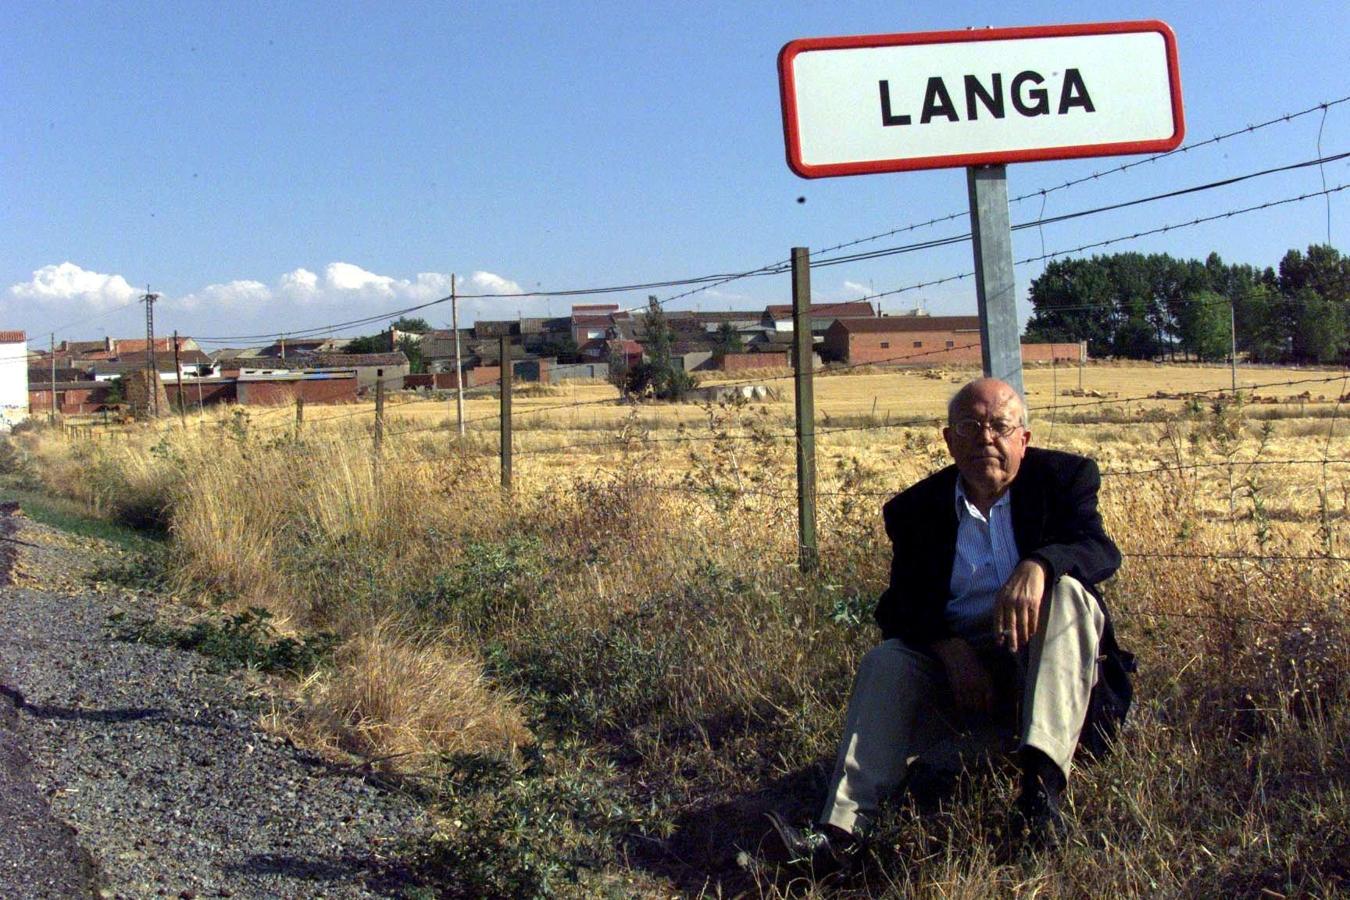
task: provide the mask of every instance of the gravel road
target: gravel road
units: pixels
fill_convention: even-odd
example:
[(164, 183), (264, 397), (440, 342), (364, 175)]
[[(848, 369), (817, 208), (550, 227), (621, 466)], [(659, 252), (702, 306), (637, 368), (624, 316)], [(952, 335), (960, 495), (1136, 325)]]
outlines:
[(108, 545), (48, 528), (0, 506), (0, 832), (0, 897), (407, 897), (417, 885), (399, 859), (401, 846), (430, 830), (423, 811), (409, 798), (383, 791), (342, 767), (331, 765), (260, 729), (257, 722), (268, 701), (245, 673), (218, 673), (198, 654), (120, 641), (109, 630), (106, 617), (115, 610), (146, 617), (164, 609), (160, 598), (92, 584), (88, 573), (117, 552)]

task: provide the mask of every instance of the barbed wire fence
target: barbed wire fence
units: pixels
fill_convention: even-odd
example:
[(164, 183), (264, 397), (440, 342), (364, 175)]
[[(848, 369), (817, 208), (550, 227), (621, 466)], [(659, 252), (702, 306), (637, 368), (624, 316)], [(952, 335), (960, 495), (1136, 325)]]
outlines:
[[(800, 444), (808, 436), (813, 448), (816, 437), (930, 426), (941, 421), (941, 414), (836, 426), (797, 418), (791, 428), (695, 435), (686, 429), (667, 437), (629, 430), (614, 438), (517, 451), (510, 445), (509, 428), (514, 417), (615, 406), (612, 399), (541, 405), (516, 412), (510, 409), (510, 373), (468, 387), (456, 385), (466, 395), (497, 396), (501, 407), (498, 414), (467, 418), (463, 424), (487, 427), (501, 426), (503, 438), (497, 454), (504, 472), (509, 472), (513, 456), (582, 455), (599, 456), (653, 449), (666, 444), (689, 447), (709, 443), (755, 443), (773, 439)], [(1340, 382), (1320, 457), (1180, 462), (1143, 468), (1105, 469), (1103, 479), (1177, 475), (1216, 467), (1231, 474), (1236, 468), (1319, 466), (1321, 481), (1321, 507), (1324, 527), (1328, 513), (1328, 486), (1334, 470), (1350, 464), (1350, 457), (1333, 454), (1337, 422), (1347, 399), (1350, 370), (1330, 375), (1244, 385), (1236, 393), (1228, 389), (1203, 389), (1172, 394), (1085, 399), (1078, 402), (1055, 402), (1034, 408), (1035, 414), (1080, 413), (1159, 401), (1187, 404), (1208, 400), (1244, 403), (1264, 389)], [(1012, 198), (1010, 204), (1041, 198), (1041, 210), (1036, 219), (1015, 226), (1020, 230), (1084, 218), (1128, 207), (1220, 188), (1279, 172), (1316, 166), (1322, 173), (1326, 164), (1350, 157), (1350, 153), (1323, 155), (1319, 144), (1316, 158), (1148, 196), (1053, 216), (1044, 215), (1047, 195), (1319, 112), (1350, 101), (1350, 97), (1342, 97), (1170, 151)], [(306, 431), (303, 440), (349, 440), (339, 431), (344, 420), (363, 427), (369, 415), (375, 454), (383, 468), (441, 463), (474, 454), (486, 458), (491, 455), (457, 441), (446, 451), (397, 455), (383, 451), (387, 442), (419, 435), (444, 435), (453, 429), (449, 422), (389, 430), (383, 397), (386, 390), (402, 388), (403, 376), (378, 377), (373, 389), (380, 398), (374, 409), (355, 409), (320, 419), (327, 434)], [(510, 299), (599, 295), (644, 290), (684, 288), (654, 302), (659, 306), (742, 279), (787, 273), (790, 260), (782, 259), (744, 270), (646, 282), (525, 293), (460, 295), (460, 299)], [(1026, 265), (1318, 198), (1328, 198), (1350, 187), (1347, 183), (1328, 187), (1324, 179), (1321, 189), (1050, 251), (1016, 260), (1015, 265)], [(809, 265), (813, 268), (841, 265), (940, 248), (970, 240), (969, 232), (870, 251), (838, 254), (857, 245), (959, 219), (964, 211), (830, 245)], [(1125, 551), (1126, 559), (1157, 561), (1191, 561), (1215, 564), (1344, 565), (1350, 558), (1336, 553), (1329, 529), (1322, 554), (1141, 552)], [(762, 497), (779, 501), (794, 500), (813, 517), (818, 496), (872, 501), (895, 492), (848, 488), (821, 492), (815, 484), (813, 462), (811, 475), (798, 490), (779, 490), (761, 485), (728, 489), (738, 498)], [(920, 365), (932, 358), (980, 346), (976, 343), (833, 367), (817, 374), (822, 378), (837, 377), (864, 367)], [(285, 339), (311, 337), (423, 310), (452, 299), (445, 297), (400, 309), (282, 334)], [(301, 406), (293, 423), (271, 421), (285, 413), (277, 408), (263, 413), (263, 424), (245, 423), (247, 434), (272, 434), (301, 440)], [(971, 270), (867, 294), (858, 300), (870, 301), (974, 277)], [(796, 371), (731, 381), (715, 385), (721, 391), (799, 377)], [(648, 485), (652, 490), (708, 495), (708, 487), (685, 483)], [(1204, 614), (1131, 610), (1143, 616), (1205, 619)], [(205, 343), (230, 343), (251, 336), (235, 335), (201, 338)], [(525, 491), (537, 494), (568, 491), (562, 487), (537, 485)], [(811, 547), (802, 539), (797, 549), (815, 554), (813, 522)], [(1299, 624), (1252, 616), (1248, 621), (1275, 624)], [(500, 495), (502, 489), (471, 488), (466, 491)], [(1334, 608), (1339, 609), (1340, 598), (1331, 598)]]

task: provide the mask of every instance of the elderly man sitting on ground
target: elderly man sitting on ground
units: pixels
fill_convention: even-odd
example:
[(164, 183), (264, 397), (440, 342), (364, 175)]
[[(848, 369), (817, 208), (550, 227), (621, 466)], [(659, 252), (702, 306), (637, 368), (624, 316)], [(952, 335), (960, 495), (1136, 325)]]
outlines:
[(826, 865), (847, 865), (874, 822), (883, 799), (923, 773), (952, 773), (971, 760), (962, 749), (997, 747), (1001, 734), (1016, 741), (1022, 788), (1010, 814), (1010, 832), (1031, 847), (1055, 846), (1066, 832), (1059, 806), (1099, 672), (1099, 652), (1119, 653), (1096, 585), (1116, 572), (1121, 555), (1104, 532), (1096, 501), (1101, 477), (1093, 460), (1068, 453), (1032, 448), (1022, 398), (1004, 381), (984, 377), (965, 385), (951, 400), (943, 435), (954, 464), (908, 488), (884, 505), (884, 523), (894, 549), (889, 584), (875, 610), (883, 641), (864, 656), (857, 672), (836, 763), (817, 828), (801, 831), (774, 814), (770, 817), (793, 858)]

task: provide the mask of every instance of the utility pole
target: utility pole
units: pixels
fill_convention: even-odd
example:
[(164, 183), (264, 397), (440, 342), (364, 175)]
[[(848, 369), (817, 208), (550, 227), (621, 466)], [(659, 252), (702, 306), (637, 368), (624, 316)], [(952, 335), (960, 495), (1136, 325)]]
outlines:
[(177, 402), (180, 415), (180, 422), (185, 428), (185, 415), (182, 380), (182, 369), (180, 357), (178, 333), (176, 329), (173, 333), (173, 345), (176, 377), (177, 389)]
[(158, 418), (160, 412), (158, 401), (158, 375), (156, 362), (154, 342), (153, 303), (159, 298), (159, 294), (151, 293), (148, 286), (142, 299), (146, 307), (147, 337), (147, 347), (146, 366), (148, 395), (146, 399), (148, 414), (152, 409), (154, 417)]
[(512, 368), (510, 339), (508, 335), (501, 335), (499, 357), (500, 365), (500, 437), (501, 487), (509, 492), (512, 487)]
[(806, 247), (793, 247), (791, 253), (794, 333), (793, 344), (796, 427), (799, 529), (799, 565), (803, 572), (815, 571), (818, 559), (816, 532), (816, 478), (813, 381), (813, 335), (811, 330), (809, 251)]
[(56, 393), (56, 363), (54, 337), (54, 331), (50, 335), (50, 358), (51, 365), (50, 390), (51, 400), (49, 422), (55, 424), (57, 406)]
[(1236, 336), (1235, 313), (1235, 306), (1233, 298), (1230, 296), (1230, 359), (1231, 387), (1235, 397), (1237, 392)]
[(454, 335), (456, 382), (456, 400), (458, 435), (462, 438), (465, 434), (465, 428), (463, 408), (463, 371), (461, 355), (460, 336), (458, 325), (457, 309), (456, 276), (452, 272), (451, 291), (452, 313), (452, 327)]

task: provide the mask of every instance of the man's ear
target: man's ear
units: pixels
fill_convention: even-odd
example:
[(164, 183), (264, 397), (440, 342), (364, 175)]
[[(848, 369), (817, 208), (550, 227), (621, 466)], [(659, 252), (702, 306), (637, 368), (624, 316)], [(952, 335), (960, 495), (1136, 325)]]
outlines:
[(1032, 434), (1029, 428), (1024, 427), (1022, 431), (1023, 441), (1023, 450), (1029, 445)]

